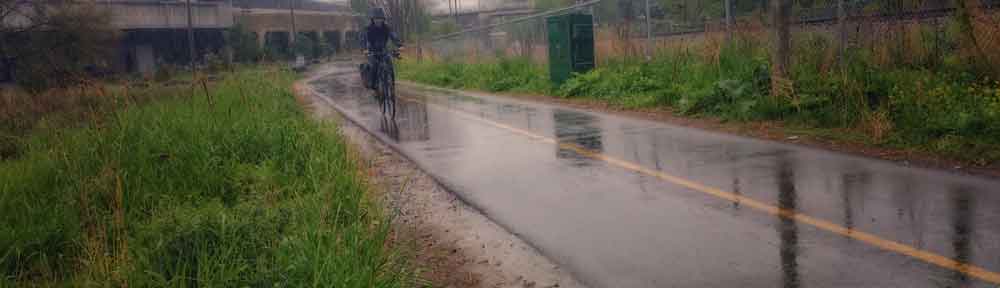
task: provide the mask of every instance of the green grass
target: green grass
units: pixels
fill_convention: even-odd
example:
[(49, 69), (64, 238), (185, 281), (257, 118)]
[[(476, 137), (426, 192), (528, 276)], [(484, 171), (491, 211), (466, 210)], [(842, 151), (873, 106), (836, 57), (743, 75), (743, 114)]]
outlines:
[[(928, 59), (895, 65), (878, 64), (870, 54), (860, 50), (850, 51), (844, 66), (827, 68), (825, 51), (831, 51), (830, 39), (815, 35), (806, 35), (797, 39), (794, 54), (794, 65), (790, 72), (794, 90), (792, 97), (772, 97), (769, 53), (759, 40), (739, 38), (722, 46), (717, 61), (708, 61), (701, 50), (662, 50), (649, 62), (631, 58), (606, 59), (600, 67), (571, 79), (559, 87), (548, 88), (543, 67), (532, 68), (525, 59), (506, 59), (484, 64), (467, 64), (447, 62), (413, 61), (401, 63), (401, 79), (451, 88), (538, 93), (568, 98), (595, 99), (627, 108), (670, 107), (684, 115), (717, 117), (727, 121), (739, 122), (777, 120), (825, 134), (824, 130), (834, 131), (848, 129), (870, 136), (863, 143), (887, 147), (918, 150), (985, 165), (1000, 160), (1000, 84), (953, 55), (939, 61)], [(839, 140), (857, 142), (856, 134)]]
[(533, 64), (529, 59), (521, 58), (504, 58), (497, 61), (478, 64), (442, 63), (405, 59), (396, 64), (401, 67), (398, 71), (400, 78), (442, 87), (461, 89), (470, 89), (497, 92), (540, 92), (549, 89), (547, 68)]
[(366, 195), (367, 187), (345, 145), (330, 125), (308, 120), (289, 91), (295, 76), (287, 72), (256, 69), (226, 75), (225, 80), (211, 89), (211, 96), (176, 97), (118, 110), (93, 124), (77, 128), (37, 128), (19, 141), (23, 151), (15, 158), (0, 162), (0, 248), (0, 286), (20, 285), (119, 286), (251, 286), (410, 287), (413, 279), (397, 249), (388, 244), (389, 225), (385, 216)]

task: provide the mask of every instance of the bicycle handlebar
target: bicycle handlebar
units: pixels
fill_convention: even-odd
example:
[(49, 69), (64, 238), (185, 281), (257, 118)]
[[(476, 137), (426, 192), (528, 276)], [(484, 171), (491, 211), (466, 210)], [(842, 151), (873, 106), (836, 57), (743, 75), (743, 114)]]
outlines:
[(365, 55), (372, 56), (391, 55), (392, 57), (397, 59), (401, 59), (401, 54), (399, 50), (395, 49), (396, 50), (388, 51), (376, 52), (366, 51)]

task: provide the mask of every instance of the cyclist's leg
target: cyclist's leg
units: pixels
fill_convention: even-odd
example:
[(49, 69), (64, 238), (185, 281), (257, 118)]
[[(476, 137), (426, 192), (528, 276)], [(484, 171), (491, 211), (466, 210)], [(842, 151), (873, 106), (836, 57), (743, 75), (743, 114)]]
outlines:
[(372, 89), (376, 89), (377, 80), (379, 69), (377, 56), (373, 55), (368, 55), (369, 70), (368, 81), (367, 85)]
[(395, 79), (395, 75), (394, 62), (392, 58), (391, 57), (387, 57), (386, 64), (387, 71), (389, 72), (390, 79), (394, 85)]
[(384, 65), (385, 65), (385, 84), (387, 91), (387, 97), (389, 98), (390, 110), (392, 118), (395, 119), (397, 98), (395, 86), (395, 74), (393, 62), (391, 57), (386, 57)]

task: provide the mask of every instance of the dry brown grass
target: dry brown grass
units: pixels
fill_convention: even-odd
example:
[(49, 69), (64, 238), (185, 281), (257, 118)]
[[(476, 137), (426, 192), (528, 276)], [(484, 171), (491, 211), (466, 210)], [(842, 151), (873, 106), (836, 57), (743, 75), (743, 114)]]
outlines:
[(890, 117), (889, 109), (881, 109), (874, 112), (865, 113), (862, 123), (862, 128), (871, 138), (876, 143), (882, 143), (893, 130), (893, 123)]
[(38, 129), (57, 129), (85, 125), (99, 128), (104, 126), (109, 114), (136, 104), (178, 95), (188, 95), (179, 91), (189, 88), (185, 85), (173, 86), (132, 85), (126, 82), (113, 84), (94, 82), (82, 82), (79, 86), (53, 89), (34, 94), (12, 87), (0, 87), (0, 161), (19, 157), (21, 148), (20, 139)]
[(40, 121), (52, 115), (60, 115), (66, 122), (88, 120), (92, 114), (114, 103), (107, 98), (106, 89), (93, 87), (74, 87), (48, 90), (38, 94), (31, 94), (15, 89), (7, 89), (2, 93), (3, 105), (0, 109), (0, 122), (7, 123), (3, 129), (12, 134), (20, 134), (32, 128)]
[(986, 66), (991, 68), (994, 78), (1000, 78), (1000, 13), (985, 13), (980, 7), (971, 9), (972, 27), (972, 33), (975, 38), (975, 45), (978, 45), (978, 52), (981, 57), (980, 61), (984, 61)]
[(84, 232), (81, 245), (83, 254), (79, 261), (79, 269), (83, 278), (79, 280), (85, 283), (93, 284), (98, 283), (112, 284), (117, 287), (128, 287), (127, 276), (131, 268), (131, 261), (128, 251), (128, 236), (125, 216), (124, 199), (123, 177), (112, 164), (108, 164), (99, 175), (88, 180), (84, 180), (85, 185), (80, 190), (79, 202), (81, 206), (81, 227)]

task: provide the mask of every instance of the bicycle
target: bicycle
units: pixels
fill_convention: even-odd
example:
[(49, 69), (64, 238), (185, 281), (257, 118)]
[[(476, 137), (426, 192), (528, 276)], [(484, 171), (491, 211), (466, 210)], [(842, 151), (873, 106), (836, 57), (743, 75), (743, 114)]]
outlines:
[(374, 53), (378, 63), (376, 69), (377, 78), (375, 84), (376, 97), (381, 107), (383, 116), (389, 115), (391, 119), (395, 119), (396, 113), (396, 96), (394, 68), (392, 62), (392, 58), (401, 59), (398, 49), (390, 52), (378, 52)]

